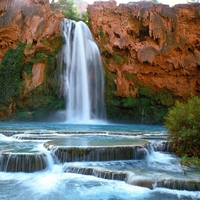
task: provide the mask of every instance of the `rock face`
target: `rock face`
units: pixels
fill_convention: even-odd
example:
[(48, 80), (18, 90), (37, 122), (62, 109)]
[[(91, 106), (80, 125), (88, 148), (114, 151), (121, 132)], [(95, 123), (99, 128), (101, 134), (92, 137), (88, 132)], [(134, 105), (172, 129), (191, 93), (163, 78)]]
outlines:
[(17, 46), (18, 42), (22, 42), (22, 43), (26, 42), (28, 44), (32, 44), (39, 47), (40, 45), (44, 46), (42, 42), (43, 38), (50, 39), (58, 35), (60, 19), (62, 17), (61, 13), (56, 13), (54, 14), (49, 5), (49, 0), (0, 0), (0, 60), (5, 52), (9, 49), (11, 49)]
[[(107, 2), (96, 2), (92, 5), (88, 5), (88, 11), (90, 18), (90, 27), (96, 40), (98, 43), (104, 60), (106, 73), (113, 76), (114, 83), (111, 87), (115, 87), (113, 94), (116, 98), (125, 98), (132, 97), (134, 100), (137, 96), (141, 97), (140, 92), (141, 87), (150, 88), (152, 95), (157, 95), (163, 91), (167, 91), (174, 99), (182, 99), (186, 100), (191, 94), (200, 95), (200, 40), (199, 36), (200, 28), (200, 4), (194, 4), (176, 5), (170, 8), (168, 5), (156, 4), (149, 2), (137, 2), (125, 4), (121, 4), (117, 6), (115, 1)], [(154, 105), (162, 104), (157, 101)], [(150, 103), (150, 106), (154, 104)]]
[[(100, 48), (105, 68), (106, 86), (106, 99), (108, 118), (120, 121), (144, 123), (162, 123), (164, 114), (165, 115), (169, 106), (174, 105), (176, 99), (181, 100), (186, 100), (191, 94), (200, 95), (200, 41), (199, 37), (200, 27), (200, 4), (193, 4), (177, 5), (171, 8), (169, 6), (160, 4), (154, 4), (150, 2), (138, 2), (126, 4), (121, 4), (117, 6), (115, 1), (110, 1), (106, 2), (96, 2), (92, 5), (88, 5), (88, 12), (90, 19), (89, 26)], [(60, 72), (58, 66), (56, 54), (63, 41), (59, 36), (59, 26), (60, 20), (64, 16), (59, 12), (52, 11), (48, 0), (0, 0), (0, 120), (3, 119), (7, 120), (9, 116), (18, 115), (27, 120), (32, 120), (54, 107), (58, 109), (61, 105), (58, 82)], [(40, 109), (40, 114), (35, 112)]]
[[(95, 2), (94, 5), (89, 5), (88, 10), (90, 17), (92, 31), (103, 51), (108, 51), (112, 54), (114, 52), (118, 52), (127, 57), (127, 62), (119, 66), (111, 62), (108, 70), (116, 72), (117, 76), (115, 81), (117, 86), (117, 94), (123, 96), (131, 95), (131, 91), (127, 85), (131, 85), (124, 76), (125, 72), (129, 72), (136, 75), (142, 82), (155, 90), (159, 90), (165, 88), (169, 89), (173, 94), (181, 97), (190, 95), (190, 93), (196, 94), (200, 94), (200, 86), (199, 82), (200, 74), (200, 41), (199, 37), (200, 27), (200, 4), (177, 5), (171, 9), (168, 5), (155, 4), (148, 2), (141, 2), (125, 4), (121, 4), (117, 7), (115, 2)], [(102, 44), (99, 32), (102, 30), (105, 36), (106, 44)]]
[[(1, 84), (1, 91), (6, 91), (7, 99), (3, 100), (4, 93), (0, 91), (0, 118), (6, 118), (15, 113), (17, 109), (23, 109), (28, 111), (32, 110), (33, 111), (45, 104), (45, 102), (50, 96), (50, 92), (43, 92), (49, 90), (49, 85), (52, 80), (48, 79), (49, 72), (53, 73), (55, 61), (55, 51), (62, 43), (62, 38), (58, 39), (60, 34), (59, 29), (60, 19), (64, 17), (60, 12), (56, 12), (51, 9), (49, 2), (49, 0), (0, 0), (0, 58), (1, 66), (0, 70), (1, 76), (0, 80)], [(3, 61), (3, 58), (10, 49), (14, 51), (6, 56), (13, 60), (9, 62), (7, 68), (12, 68), (15, 72), (17, 67), (20, 69), (18, 79), (17, 83), (21, 89), (20, 92), (13, 92), (13, 94), (9, 94), (6, 84), (12, 84), (12, 73), (7, 71), (5, 66), (7, 61)], [(23, 56), (21, 63), (17, 62), (17, 55), (14, 59), (14, 54), (20, 53), (17, 49), (19, 43), (24, 43)], [(21, 70), (19, 66), (15, 66), (16, 65), (22, 64)], [(39, 98), (43, 96), (43, 101)], [(31, 102), (35, 97), (35, 101)], [(39, 101), (36, 102), (37, 97)], [(8, 79), (11, 79), (9, 83)]]

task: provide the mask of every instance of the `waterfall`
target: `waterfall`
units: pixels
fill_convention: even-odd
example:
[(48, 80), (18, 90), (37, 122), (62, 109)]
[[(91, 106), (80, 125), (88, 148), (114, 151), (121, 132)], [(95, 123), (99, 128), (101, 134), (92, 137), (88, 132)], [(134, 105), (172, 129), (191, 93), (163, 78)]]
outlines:
[(11, 172), (34, 172), (44, 170), (48, 165), (48, 160), (46, 154), (42, 153), (37, 154), (33, 153), (15, 153), (5, 152), (0, 154), (0, 171)]
[(149, 153), (147, 149), (148, 145), (142, 146), (127, 146), (107, 147), (61, 147), (55, 147), (52, 145), (49, 146), (48, 142), (43, 145), (47, 148), (47, 149), (51, 151), (53, 157), (57, 159), (60, 163), (71, 162), (101, 161), (126, 160), (135, 160), (144, 159)]
[(65, 42), (62, 49), (61, 68), (63, 71), (62, 85), (61, 89), (66, 99), (66, 107), (65, 118), (67, 122), (78, 123), (89, 123), (94, 120), (101, 120), (105, 119), (104, 87), (104, 83), (103, 68), (100, 54), (97, 45), (93, 39), (92, 35), (89, 29), (86, 24), (80, 21), (78, 22), (66, 19), (63, 19), (61, 24), (62, 26), (62, 32)]
[(75, 173), (87, 175), (91, 175), (102, 178), (106, 179), (117, 180), (125, 181), (128, 175), (128, 172), (119, 171), (119, 172), (115, 170), (107, 170), (104, 168), (99, 167), (95, 168), (91, 167), (85, 167), (67, 166), (65, 170), (65, 172), (70, 173)]

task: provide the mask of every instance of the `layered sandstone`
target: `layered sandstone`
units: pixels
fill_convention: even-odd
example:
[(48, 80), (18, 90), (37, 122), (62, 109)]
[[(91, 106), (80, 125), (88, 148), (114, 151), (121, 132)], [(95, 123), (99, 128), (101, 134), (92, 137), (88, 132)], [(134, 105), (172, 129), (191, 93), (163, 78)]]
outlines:
[[(96, 2), (92, 5), (88, 5), (88, 11), (90, 18), (90, 27), (96, 40), (99, 44), (106, 68), (111, 72), (116, 75), (114, 81), (117, 88), (116, 95), (122, 97), (133, 96), (137, 94), (137, 83), (138, 81), (144, 85), (149, 87), (156, 92), (167, 89), (176, 97), (181, 97), (185, 99), (191, 94), (200, 95), (200, 39), (199, 35), (200, 31), (200, 4), (191, 4), (177, 5), (173, 7), (169, 7), (168, 5), (156, 4), (149, 2), (136, 2), (125, 4), (121, 4), (117, 6), (115, 1), (109, 1), (107, 2)], [(113, 54), (120, 56), (123, 60), (117, 63), (114, 58)], [(127, 74), (135, 76), (135, 79), (127, 78)]]
[[(50, 50), (48, 46), (49, 45), (45, 45), (44, 41), (50, 41), (54, 38), (59, 35), (59, 27), (60, 19), (64, 16), (58, 12), (54, 13), (50, 7), (49, 0), (0, 0), (0, 61), (8, 49), (13, 49), (17, 46), (19, 42), (23, 43), (27, 43), (27, 47), (25, 51), (26, 56), (29, 57), (33, 56), (36, 52), (41, 50), (46, 51)], [(41, 73), (34, 73), (35, 67), (33, 67), (33, 71), (31, 83), (31, 86), (27, 85), (30, 88), (37, 86), (44, 81), (43, 68), (41, 65), (38, 65), (38, 70), (36, 71), (41, 71)], [(29, 81), (25, 80), (26, 84)]]
[[(62, 41), (55, 42), (55, 38), (59, 38), (60, 34), (60, 20), (64, 16), (58, 11), (53, 11), (50, 6), (49, 0), (0, 0), (0, 63), (5, 53), (10, 49), (15, 49), (19, 43), (25, 43), (23, 67), (24, 68), (20, 75), (22, 79), (24, 87), (24, 91), (20, 91), (20, 96), (12, 96), (7, 100), (0, 104), (0, 120), (14, 114), (16, 109), (32, 110), (33, 111), (45, 105), (45, 100), (49, 98), (50, 94), (39, 91), (40, 92), (32, 92), (37, 88), (46, 82), (45, 86), (47, 91), (50, 84), (50, 80), (47, 80), (47, 73), (45, 78), (45, 76), (47, 65), (47, 59), (56, 55), (52, 55), (57, 47), (58, 48)], [(37, 61), (34, 56), (40, 53), (40, 60)], [(27, 75), (27, 65), (31, 66), (31, 70)], [(49, 67), (54, 68), (54, 63), (48, 63)], [(5, 84), (0, 86), (0, 90), (4, 90)], [(1, 79), (6, 78), (2, 74)], [(13, 78), (11, 74), (9, 78)], [(42, 54), (44, 57), (42, 60)]]

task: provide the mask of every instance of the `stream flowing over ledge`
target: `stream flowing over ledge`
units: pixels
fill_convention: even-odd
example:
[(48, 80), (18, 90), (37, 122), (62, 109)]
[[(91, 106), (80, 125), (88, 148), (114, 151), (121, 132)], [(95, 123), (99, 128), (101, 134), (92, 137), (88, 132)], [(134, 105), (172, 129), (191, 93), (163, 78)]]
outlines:
[[(200, 195), (200, 177), (199, 170), (189, 169), (184, 176), (185, 168), (179, 164), (180, 159), (174, 155), (170, 146), (166, 139), (168, 135), (166, 130), (162, 126), (144, 125), (103, 124), (77, 125), (59, 123), (0, 123), (0, 141), (1, 145), (0, 154), (0, 174), (3, 191), (0, 196), (2, 199), (3, 195), (12, 200), (17, 199), (13, 196), (17, 188), (20, 200), (28, 194), (32, 197), (37, 194), (37, 199), (51, 199), (56, 197), (56, 199), (73, 199), (68, 192), (69, 189), (77, 199), (93, 198), (101, 200), (103, 194), (105, 199), (116, 198), (126, 200), (132, 198), (140, 200), (144, 198), (153, 199), (158, 198), (161, 194), (164, 199), (174, 198), (175, 199), (199, 199)], [(15, 190), (12, 186), (11, 182), (15, 183)], [(93, 189), (97, 192), (92, 193)], [(3, 182), (6, 184), (5, 188)]]

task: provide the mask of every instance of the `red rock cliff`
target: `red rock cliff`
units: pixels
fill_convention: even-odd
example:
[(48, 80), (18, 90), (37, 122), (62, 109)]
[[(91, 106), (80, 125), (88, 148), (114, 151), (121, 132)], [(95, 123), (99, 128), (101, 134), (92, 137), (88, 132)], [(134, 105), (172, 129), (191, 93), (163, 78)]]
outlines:
[(0, 0), (0, 60), (1, 60), (6, 51), (11, 48), (15, 48), (19, 42), (30, 44), (34, 45), (34, 51), (25, 53), (33, 53), (38, 48), (43, 48), (45, 44), (41, 43), (44, 38), (50, 40), (58, 35), (59, 29), (60, 18), (64, 16), (60, 13), (54, 13), (50, 7), (49, 0)]
[(116, 5), (115, 1), (109, 2), (96, 2), (88, 7), (88, 11), (90, 18), (90, 27), (96, 40), (100, 47), (106, 68), (116, 75), (114, 80), (117, 88), (116, 95), (122, 97), (133, 96), (137, 94), (138, 88), (134, 79), (127, 78), (127, 74), (134, 76), (142, 84), (149, 87), (154, 91), (160, 91), (167, 88), (174, 96), (186, 98), (191, 94), (200, 95), (200, 8), (200, 4), (193, 4), (177, 5), (172, 8), (166, 5), (158, 4), (154, 4), (150, 2), (138, 2)]
[[(57, 98), (55, 94), (50, 94), (49, 90), (53, 90), (49, 87), (56, 83), (51, 74), (55, 71), (55, 52), (62, 43), (61, 39), (59, 37), (59, 28), (60, 20), (64, 16), (59, 12), (52, 11), (50, 7), (49, 0), (0, 0), (0, 61), (2, 65), (2, 59), (6, 52), (10, 52), (10, 58), (7, 62), (7, 67), (4, 60), (4, 66), (1, 66), (0, 93), (1, 98), (0, 103), (0, 118), (6, 119), (10, 116), (16, 113), (17, 109), (20, 116), (20, 110), (25, 116), (24, 120), (30, 117), (30, 120), (34, 119), (32, 114), (38, 109), (45, 106), (46, 102), (51, 98)], [(23, 49), (23, 63), (21, 68), (17, 62), (17, 58), (9, 50), (13, 49), (16, 53), (19, 43), (25, 43), (25, 49)], [(19, 68), (19, 73), (18, 77), (13, 78), (15, 74), (11, 71), (17, 71), (16, 68)], [(9, 84), (11, 89), (16, 87), (16, 91), (9, 90)], [(44, 113), (44, 110), (40, 113)], [(19, 55), (19, 47), (18, 52)]]

